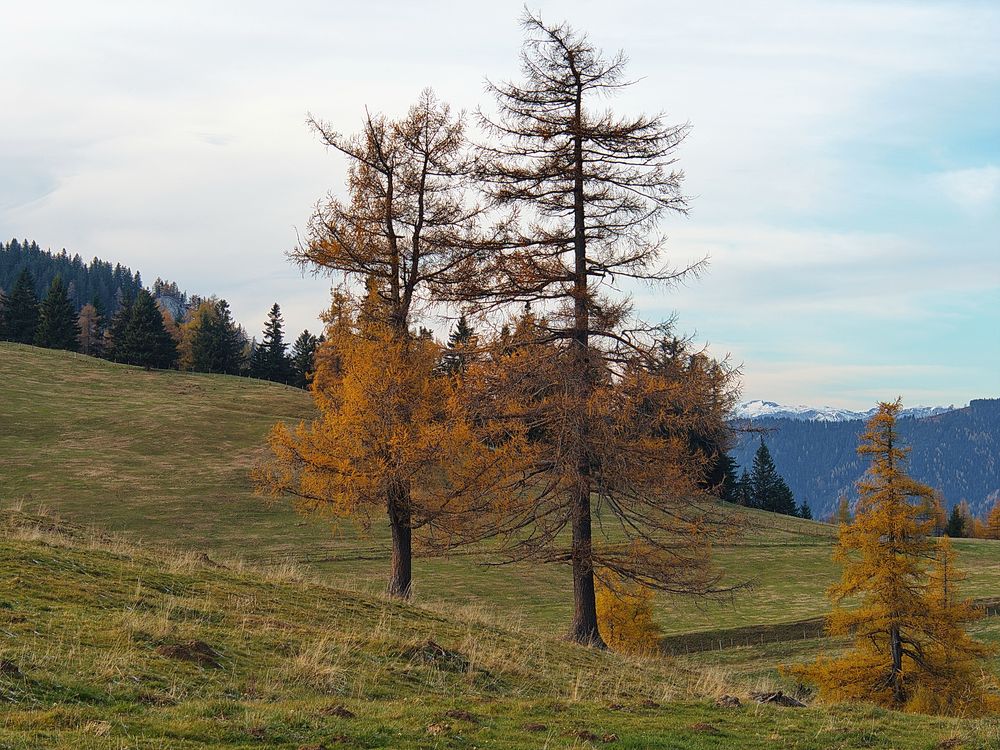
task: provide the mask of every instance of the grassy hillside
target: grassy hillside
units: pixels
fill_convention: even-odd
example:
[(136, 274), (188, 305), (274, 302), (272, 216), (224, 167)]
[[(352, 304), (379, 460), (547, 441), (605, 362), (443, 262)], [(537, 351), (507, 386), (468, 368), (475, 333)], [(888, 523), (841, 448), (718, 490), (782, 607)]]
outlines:
[[(260, 453), (268, 428), (279, 419), (299, 420), (312, 414), (309, 395), (293, 388), (233, 377), (142, 370), (62, 352), (0, 342), (0, 502), (23, 501), (28, 508), (43, 504), (72, 520), (126, 533), (132, 538), (255, 563), (277, 564), (290, 561), (310, 569), (330, 583), (373, 593), (381, 590), (389, 557), (384, 519), (376, 517), (369, 532), (362, 532), (352, 523), (302, 518), (282, 504), (269, 505), (252, 495), (246, 471)], [(656, 613), (669, 634), (783, 623), (817, 616), (826, 610), (825, 590), (839, 573), (830, 559), (833, 529), (827, 525), (751, 512), (756, 527), (738, 544), (714, 550), (733, 580), (754, 579), (756, 588), (724, 602), (701, 603), (679, 598), (660, 598)], [(415, 593), (420, 602), (446, 602), (482, 606), (513, 614), (552, 634), (564, 630), (571, 611), (568, 569), (557, 566), (481, 567), (473, 555), (418, 560), (415, 566)], [(1000, 544), (967, 540), (956, 545), (970, 574), (969, 594), (994, 597), (1000, 590)]]
[(0, 745), (7, 750), (58, 748), (79, 750), (268, 748), (308, 750), (323, 748), (675, 748), (898, 748), (995, 748), (1000, 738), (998, 722), (911, 717), (868, 707), (789, 709), (754, 704), (717, 709), (712, 700), (722, 692), (746, 696), (747, 685), (727, 678), (725, 670), (693, 668), (672, 660), (626, 658), (571, 645), (512, 622), (487, 622), (477, 610), (405, 605), (296, 578), (286, 570), (254, 570), (231, 563), (136, 548), (46, 516), (7, 513), (0, 521)]

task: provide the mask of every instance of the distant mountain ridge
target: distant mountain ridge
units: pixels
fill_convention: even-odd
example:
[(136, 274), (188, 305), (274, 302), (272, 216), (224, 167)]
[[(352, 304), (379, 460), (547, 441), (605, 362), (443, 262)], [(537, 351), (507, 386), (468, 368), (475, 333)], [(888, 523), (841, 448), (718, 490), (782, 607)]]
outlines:
[[(827, 406), (815, 407), (798, 405), (790, 406), (762, 400), (753, 400), (739, 403), (732, 414), (734, 419), (757, 419), (761, 418), (829, 422), (838, 422), (868, 420), (877, 410), (877, 406), (863, 412)], [(902, 417), (923, 418), (950, 412), (963, 407), (949, 406), (917, 406), (903, 409), (900, 414)]]
[[(909, 472), (914, 478), (941, 491), (949, 509), (963, 500), (968, 501), (973, 512), (982, 517), (1000, 497), (1000, 398), (972, 400), (968, 406), (899, 420), (899, 433), (904, 444), (910, 447)], [(798, 502), (808, 501), (816, 517), (825, 517), (833, 512), (841, 495), (854, 499), (856, 495), (855, 484), (867, 469), (867, 461), (855, 452), (864, 424), (861, 418), (849, 420), (817, 419), (763, 414), (752, 418), (752, 425), (765, 433), (743, 433), (731, 454), (741, 467), (749, 469), (761, 437), (767, 443), (776, 467), (789, 484)]]

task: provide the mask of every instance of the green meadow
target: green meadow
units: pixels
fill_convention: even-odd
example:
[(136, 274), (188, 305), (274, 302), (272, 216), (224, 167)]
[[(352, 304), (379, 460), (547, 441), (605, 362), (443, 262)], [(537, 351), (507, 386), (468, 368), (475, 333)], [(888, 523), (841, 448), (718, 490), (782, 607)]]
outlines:
[[(736, 709), (716, 708), (714, 699), (725, 693), (743, 696), (758, 687), (793, 689), (777, 668), (842, 646), (821, 635), (827, 588), (839, 575), (831, 553), (836, 529), (820, 523), (745, 511), (743, 537), (713, 550), (729, 581), (753, 585), (717, 602), (660, 596), (655, 610), (665, 634), (664, 656), (641, 658), (595, 652), (560, 641), (572, 607), (568, 570), (558, 566), (488, 566), (489, 550), (416, 561), (414, 603), (398, 604), (380, 596), (389, 556), (382, 517), (363, 525), (344, 519), (309, 517), (253, 495), (247, 471), (263, 454), (267, 432), (275, 422), (309, 419), (313, 411), (307, 392), (237, 377), (142, 370), (63, 352), (0, 343), (0, 504), (4, 507), (0, 562), (0, 748), (488, 747), (753, 748), (927, 748), (1000, 746), (1000, 725), (994, 720), (916, 718), (861, 706), (786, 709), (748, 704)], [(969, 596), (985, 599), (1000, 596), (1000, 544), (987, 541), (957, 541)], [(1000, 643), (1000, 619), (988, 618), (976, 627), (982, 639)]]

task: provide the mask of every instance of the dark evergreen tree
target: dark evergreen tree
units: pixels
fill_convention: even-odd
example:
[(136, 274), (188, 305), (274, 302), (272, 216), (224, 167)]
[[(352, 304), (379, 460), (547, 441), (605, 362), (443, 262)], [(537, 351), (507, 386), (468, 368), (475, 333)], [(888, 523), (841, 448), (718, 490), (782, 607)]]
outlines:
[(34, 342), (38, 324), (39, 310), (38, 300), (35, 289), (35, 282), (30, 272), (26, 268), (19, 273), (10, 293), (6, 299), (3, 323), (2, 337), (12, 341), (29, 344)]
[(320, 340), (305, 329), (296, 340), (293, 346), (291, 356), (292, 384), (305, 389), (311, 383), (314, 364), (315, 352)]
[(131, 316), (134, 298), (126, 294), (117, 301), (117, 309), (104, 332), (104, 354), (107, 358), (117, 362), (124, 362), (124, 352), (125, 330)]
[(785, 480), (779, 474), (774, 493), (765, 509), (774, 512), (786, 515), (798, 515), (798, 509), (793, 494)]
[(732, 503), (739, 503), (739, 480), (736, 473), (737, 465), (734, 459), (727, 453), (721, 453), (719, 459), (719, 467), (722, 477), (721, 485), (719, 489), (719, 495), (724, 501)]
[(245, 337), (240, 327), (233, 318), (228, 302), (223, 299), (216, 304), (218, 315), (217, 323), (218, 327), (217, 338), (218, 343), (216, 364), (219, 372), (229, 374), (238, 374), (243, 367), (243, 353), (245, 342)]
[(23, 270), (28, 270), (33, 278), (36, 297), (47, 290), (55, 276), (60, 276), (67, 288), (67, 293), (76, 313), (83, 304), (96, 298), (100, 300), (102, 311), (113, 313), (117, 308), (116, 300), (119, 294), (134, 296), (138, 289), (136, 278), (129, 269), (102, 261), (96, 258), (85, 264), (79, 254), (71, 255), (65, 251), (57, 253), (42, 250), (35, 242), (13, 240), (7, 244), (0, 243), (0, 287), (10, 290), (18, 274)]
[(762, 438), (754, 458), (749, 480), (750, 506), (765, 510), (790, 515), (795, 515), (797, 510), (793, 494), (785, 481), (778, 472), (765, 442)]
[(162, 314), (148, 291), (141, 289), (132, 305), (128, 319), (124, 328), (121, 345), (115, 347), (119, 361), (141, 366), (148, 370), (154, 368), (165, 369), (173, 366), (178, 356), (176, 344), (165, 328)]
[(77, 320), (77, 315), (61, 277), (56, 276), (39, 308), (39, 320), (35, 337), (35, 344), (42, 347), (78, 351), (80, 330)]
[(274, 303), (269, 313), (263, 332), (263, 338), (254, 351), (254, 356), (251, 369), (253, 377), (280, 382), (288, 382), (290, 378), (290, 366), (283, 337), (283, 321), (278, 303)]
[(750, 479), (748, 472), (744, 469), (741, 473), (735, 488), (735, 502), (740, 505), (749, 507), (752, 506), (752, 493)]
[(952, 538), (961, 538), (966, 536), (966, 523), (958, 504), (953, 509), (949, 517), (945, 530), (945, 534)]
[(807, 501), (804, 500), (799, 508), (798, 513), (799, 517), (809, 520), (813, 518), (811, 509)]
[(769, 451), (762, 438), (753, 459), (750, 477), (750, 506), (762, 509), (768, 510), (772, 499), (777, 492), (779, 476)]
[(467, 366), (472, 356), (470, 349), (476, 345), (476, 335), (474, 329), (470, 326), (466, 315), (462, 313), (449, 335), (444, 354), (442, 355), (441, 370), (449, 374), (457, 374), (463, 372)]
[(242, 365), (243, 339), (241, 331), (233, 319), (228, 303), (224, 300), (202, 304), (212, 306), (201, 316), (200, 324), (195, 330), (191, 343), (192, 353), (192, 368), (197, 371), (230, 374), (238, 374)]

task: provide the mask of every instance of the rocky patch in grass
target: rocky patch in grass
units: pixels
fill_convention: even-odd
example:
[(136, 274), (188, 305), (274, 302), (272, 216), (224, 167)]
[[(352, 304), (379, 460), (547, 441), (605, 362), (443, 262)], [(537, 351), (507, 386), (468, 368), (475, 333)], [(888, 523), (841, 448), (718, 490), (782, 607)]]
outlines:
[(447, 649), (430, 639), (429, 639), (423, 643), (409, 648), (403, 651), (402, 656), (414, 662), (437, 667), (442, 670), (456, 672), (467, 672), (470, 666), (469, 661), (464, 655), (459, 652)]

